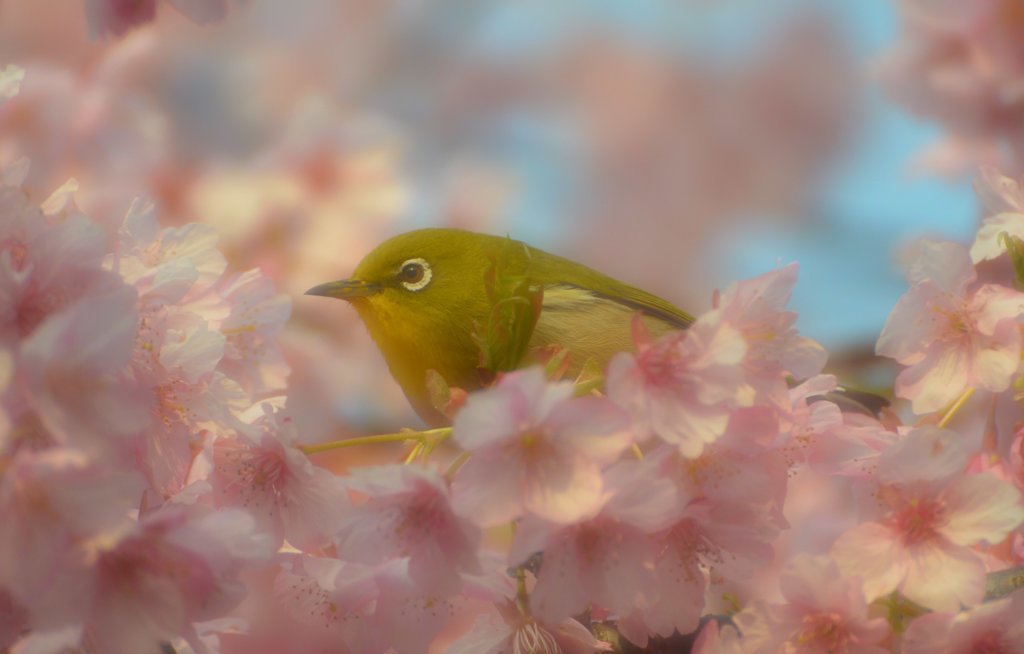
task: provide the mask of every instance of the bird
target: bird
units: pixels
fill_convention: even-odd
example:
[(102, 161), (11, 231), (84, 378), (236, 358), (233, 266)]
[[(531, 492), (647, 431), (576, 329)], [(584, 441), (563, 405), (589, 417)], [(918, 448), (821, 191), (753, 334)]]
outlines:
[(428, 371), (434, 370), (451, 386), (470, 391), (480, 388), (484, 382), (480, 372), (480, 346), (475, 334), (488, 319), (493, 306), (485, 278), (488, 268), (500, 262), (501, 274), (523, 276), (541, 291), (541, 307), (527, 347), (565, 349), (568, 376), (578, 375), (589, 360), (603, 368), (616, 353), (633, 350), (633, 320), (638, 314), (652, 337), (689, 327), (694, 321), (693, 316), (660, 297), (627, 284), (577, 262), (509, 238), (450, 228), (426, 228), (403, 233), (386, 240), (366, 255), (348, 278), (321, 284), (309, 289), (305, 294), (345, 300), (354, 307), (383, 356), (392, 375), (419, 416), (430, 426), (450, 425), (450, 420), (433, 404), (428, 386)]

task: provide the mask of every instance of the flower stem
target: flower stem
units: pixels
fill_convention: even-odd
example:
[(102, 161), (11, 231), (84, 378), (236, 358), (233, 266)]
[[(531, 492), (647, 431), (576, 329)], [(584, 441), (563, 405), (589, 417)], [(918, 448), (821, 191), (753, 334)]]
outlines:
[(972, 387), (964, 391), (950, 407), (939, 421), (938, 427), (944, 428), (948, 425), (959, 410), (973, 395), (976, 389)]
[(422, 444), (435, 437), (438, 442), (447, 438), (451, 433), (452, 427), (439, 428), (421, 431), (414, 431), (410, 430), (394, 433), (352, 438), (299, 447), (306, 455), (315, 454), (349, 447), (415, 440)]
[(406, 465), (413, 463), (419, 454), (424, 451), (424, 441), (420, 439), (413, 447), (405, 458), (404, 463)]
[(443, 474), (444, 478), (450, 482), (458, 470), (470, 457), (470, 452), (463, 451), (451, 462)]

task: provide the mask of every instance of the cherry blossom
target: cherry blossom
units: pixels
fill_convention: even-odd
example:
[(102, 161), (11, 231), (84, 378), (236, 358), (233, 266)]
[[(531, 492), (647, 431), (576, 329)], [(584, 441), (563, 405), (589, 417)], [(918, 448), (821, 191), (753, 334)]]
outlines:
[(396, 559), (374, 569), (373, 577), (377, 590), (376, 601), (371, 610), (362, 613), (350, 633), (349, 645), (352, 650), (360, 652), (386, 652), (391, 648), (398, 654), (426, 654), (432, 642), (458, 610), (460, 599), (423, 591), (411, 578), (408, 559)]
[(107, 265), (135, 288), (138, 294), (139, 328), (130, 371), (138, 387), (150, 389), (155, 398), (151, 410), (153, 429), (147, 430), (138, 454), (154, 489), (166, 497), (183, 489), (195, 452), (204, 448), (206, 434), (218, 430), (227, 434), (247, 430), (241, 416), (259, 401), (280, 393), (287, 370), (272, 339), (288, 316), (289, 301), (271, 292), (259, 272), (227, 275), (225, 257), (216, 249), (217, 233), (212, 227), (196, 224), (160, 229), (152, 204), (139, 200), (132, 204), (118, 233), (119, 249), (105, 259)]
[(925, 242), (919, 244), (908, 271), (911, 289), (900, 299), (886, 323), (876, 347), (878, 354), (891, 357), (908, 366), (896, 379), (897, 394), (912, 400), (915, 413), (926, 413), (939, 410), (969, 388), (979, 387), (996, 392), (1005, 390), (1020, 364), (1021, 334), (1017, 322), (1024, 309), (1024, 294), (999, 285), (989, 284), (973, 287), (976, 275), (966, 249), (954, 242)]
[(842, 534), (832, 547), (832, 554), (845, 574), (861, 576), (869, 600), (897, 590), (913, 601), (934, 610), (949, 611), (978, 604), (984, 595), (986, 570), (983, 561), (969, 546), (981, 543), (997, 544), (1024, 521), (1020, 491), (989, 473), (963, 475), (970, 453), (957, 433), (926, 426), (910, 433), (881, 455), (878, 465), (876, 498), (878, 515), (874, 520), (865, 522)]
[(219, 507), (243, 508), (254, 517), (260, 530), (273, 536), (276, 545), (280, 545), (285, 539), (294, 546), (306, 550), (318, 548), (328, 544), (341, 522), (347, 507), (345, 486), (340, 478), (310, 462), (307, 456), (298, 449), (289, 419), (266, 407), (264, 415), (254, 421), (252, 433), (217, 437), (207, 447), (202, 468), (198, 467), (192, 478), (204, 476), (212, 487), (214, 504)]
[(509, 521), (528, 512), (554, 521), (571, 522), (594, 511), (603, 501), (602, 466), (616, 459), (632, 440), (625, 415), (611, 403), (595, 397), (573, 398), (573, 385), (567, 382), (549, 383), (540, 367), (507, 374), (492, 388), (471, 396), (454, 421), (453, 441), (472, 454), (453, 479), (453, 502), (457, 511), (486, 526)]
[(29, 335), (47, 318), (78, 300), (109, 291), (122, 285), (116, 276), (101, 269), (101, 262), (105, 247), (103, 233), (72, 206), (61, 206), (61, 197), (67, 190), (58, 190), (47, 202), (50, 206), (46, 209), (33, 205), (19, 187), (0, 186), (0, 215), (5, 216), (0, 227), (0, 344), (10, 347)]
[(372, 610), (373, 603), (377, 598), (377, 591), (372, 568), (331, 558), (297, 554), (280, 554), (280, 570), (274, 581), (274, 596), (282, 609), (304, 625), (329, 629), (334, 634), (346, 635), (344, 627), (358, 615)]
[(258, 270), (254, 269), (244, 273), (223, 278), (216, 288), (217, 293), (229, 307), (229, 314), (217, 323), (217, 329), (224, 337), (224, 351), (218, 367), (226, 375), (240, 384), (249, 395), (257, 398), (278, 394), (285, 388), (289, 369), (277, 340), (290, 314), (291, 304), (289, 297), (277, 293), (271, 281)]
[(741, 635), (740, 650), (746, 653), (772, 653), (782, 651), (809, 652), (846, 652), (862, 654), (884, 654), (889, 651), (883, 642), (889, 635), (889, 629), (883, 618), (869, 618), (867, 603), (856, 579), (843, 578), (835, 564), (826, 557), (815, 558), (803, 556), (794, 559), (780, 577), (780, 585), (786, 604), (767, 604), (759, 601), (733, 617)]
[(44, 630), (64, 626), (74, 621), (86, 604), (89, 569), (87, 555), (90, 542), (117, 537), (129, 524), (128, 515), (139, 494), (141, 480), (131, 472), (121, 472), (102, 465), (78, 450), (51, 448), (39, 453), (24, 449), (15, 455), (0, 478), (0, 513), (4, 518), (5, 529), (0, 530), (0, 586), (27, 609), (32, 627)]
[(716, 300), (716, 309), (722, 313), (722, 319), (743, 335), (748, 347), (744, 363), (748, 376), (748, 382), (757, 387), (760, 379), (764, 384), (788, 374), (803, 379), (818, 375), (828, 356), (821, 344), (799, 334), (794, 326), (798, 314), (785, 309), (797, 280), (798, 265), (794, 263), (751, 279), (733, 284)]
[(1024, 591), (1017, 591), (1007, 598), (988, 602), (980, 606), (958, 613), (934, 613), (922, 616), (912, 621), (904, 637), (903, 648), (904, 654), (969, 654), (980, 652), (987, 654), (1010, 654), (1024, 650), (1024, 623), (1020, 620), (1024, 612)]
[(770, 562), (773, 555), (771, 544), (786, 523), (780, 512), (784, 496), (778, 489), (785, 487), (786, 467), (781, 457), (762, 456), (744, 460), (712, 445), (699, 459), (688, 459), (667, 448), (648, 454), (644, 464), (653, 466), (661, 479), (671, 481), (676, 488), (678, 502), (682, 507), (677, 520), (651, 537), (656, 547), (654, 567), (655, 576), (636, 603), (633, 612), (621, 616), (619, 632), (637, 645), (645, 646), (649, 635), (668, 637), (674, 632), (689, 633), (695, 629), (705, 607), (705, 594), (709, 587), (709, 578), (746, 579), (758, 567)]
[(245, 589), (238, 578), (244, 567), (266, 559), (271, 552), (269, 539), (256, 531), (254, 522), (248, 514), (238, 511), (202, 512), (179, 506), (169, 506), (142, 518), (136, 526), (112, 543), (97, 544), (91, 596), (83, 606), (86, 611), (82, 637), (87, 646), (114, 653), (143, 651), (162, 641), (181, 635), (195, 648), (203, 651), (192, 623), (221, 615), (244, 598)]
[[(1015, 0), (980, 0), (968, 3), (907, 0), (899, 4), (904, 24), (904, 35), (882, 63), (881, 75), (890, 95), (914, 114), (939, 120), (949, 133), (945, 143), (952, 151), (952, 172), (959, 172), (981, 163), (1001, 163), (1019, 167), (1024, 143), (1019, 126), (1022, 109), (1017, 93), (1022, 77), (1020, 36), (1021, 18)], [(939, 161), (928, 161), (933, 169)]]
[(460, 574), (481, 572), (477, 552), (481, 534), (476, 526), (453, 512), (445, 482), (438, 474), (430, 470), (401, 465), (360, 469), (347, 480), (348, 487), (367, 496), (365, 501), (348, 511), (336, 536), (339, 553), (350, 560), (368, 563), (379, 563), (398, 557), (408, 557), (409, 573), (413, 581), (424, 591), (453, 594), (462, 586)]
[(606, 385), (609, 397), (630, 412), (641, 436), (657, 435), (660, 439), (677, 446), (685, 456), (698, 457), (705, 445), (713, 442), (725, 432), (731, 410), (737, 405), (742, 377), (737, 366), (746, 355), (747, 345), (741, 333), (713, 313), (701, 317), (685, 332), (670, 333), (651, 343), (640, 321), (634, 321), (637, 354), (622, 353), (615, 356), (608, 366)]
[(998, 258), (1006, 254), (1006, 249), (1000, 240), (1003, 233), (1024, 239), (1024, 195), (1018, 182), (1003, 175), (993, 168), (982, 168), (981, 173), (975, 183), (975, 189), (982, 201), (986, 214), (970, 249), (971, 260), (975, 263)]
[(517, 564), (525, 561), (535, 552), (543, 552), (543, 561), (529, 602), (534, 614), (549, 623), (557, 623), (580, 612), (590, 603), (620, 615), (631, 612), (638, 597), (655, 583), (654, 564), (659, 548), (649, 536), (666, 528), (679, 514), (678, 498), (672, 483), (651, 474), (652, 466), (633, 462), (624, 462), (611, 467), (606, 474), (609, 493), (598, 511), (575, 523), (563, 524), (548, 522), (534, 516), (527, 516), (517, 527), (510, 553), (510, 561)]
[(148, 424), (148, 407), (153, 398), (145, 390), (134, 385), (124, 374), (131, 357), (137, 325), (136, 298), (132, 288), (125, 286), (105, 295), (87, 298), (49, 319), (24, 342), (18, 361), (29, 404), (54, 438), (60, 443), (110, 451), (118, 438), (133, 437)]

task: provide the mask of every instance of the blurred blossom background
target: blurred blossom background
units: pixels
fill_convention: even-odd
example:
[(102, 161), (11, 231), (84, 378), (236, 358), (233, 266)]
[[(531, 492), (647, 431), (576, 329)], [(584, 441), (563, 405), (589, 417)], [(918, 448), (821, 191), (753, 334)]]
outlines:
[[(514, 236), (658, 293), (696, 314), (710, 307), (713, 289), (796, 260), (802, 273), (793, 302), (803, 332), (830, 348), (834, 369), (869, 386), (891, 380), (871, 361), (874, 341), (905, 284), (895, 256), (908, 239), (926, 233), (966, 240), (976, 227), (977, 209), (970, 184), (980, 164), (995, 164), (1018, 176), (1024, 166), (1024, 43), (1018, 37), (1024, 14), (1018, 1), (844, 0), (322, 0), (230, 2), (219, 21), (193, 20), (176, 8), (205, 2), (109, 2), (102, 0), (0, 0), (0, 67), (13, 63), (26, 70), (19, 94), (0, 106), (0, 170), (29, 158), (28, 189), (39, 201), (74, 176), (81, 208), (113, 234), (135, 196), (149, 197), (164, 225), (199, 221), (216, 225), (232, 268), (260, 267), (295, 303), (284, 343), (292, 370), (288, 403), (306, 442), (418, 424), (353, 311), (342, 303), (300, 296), (312, 285), (346, 276), (366, 252), (388, 236), (421, 226), (454, 226)], [(101, 5), (119, 6), (117, 16), (96, 14)]]

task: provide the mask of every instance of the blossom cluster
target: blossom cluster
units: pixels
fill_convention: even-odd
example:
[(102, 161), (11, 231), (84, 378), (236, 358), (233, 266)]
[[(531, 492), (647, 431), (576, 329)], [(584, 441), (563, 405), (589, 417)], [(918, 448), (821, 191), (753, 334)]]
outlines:
[(1021, 121), (1024, 111), (1019, 91), (1024, 75), (1024, 52), (1020, 37), (1024, 15), (1017, 0), (973, 0), (969, 2), (934, 2), (927, 0), (904, 0), (896, 4), (904, 24), (902, 37), (881, 64), (880, 71), (883, 82), (894, 99), (916, 115), (937, 120), (946, 132), (943, 139), (924, 153), (921, 164), (943, 172), (965, 172), (978, 164), (1001, 165), (1019, 173), (1024, 165), (1024, 133)]
[[(4, 171), (0, 200), (0, 419), (0, 646), (19, 652), (261, 651), (440, 652), (594, 652), (611, 650), (607, 630), (637, 645), (699, 630), (699, 652), (830, 652), (1017, 651), (1024, 643), (1020, 619), (1024, 591), (985, 602), (987, 574), (1024, 564), (1024, 435), (1019, 398), (1023, 302), (1012, 245), (1023, 221), (1020, 185), (988, 169), (977, 186), (990, 212), (973, 246), (925, 241), (908, 252), (908, 288), (878, 340), (878, 352), (904, 365), (894, 388), (918, 417), (903, 424), (890, 410), (878, 416), (823, 373), (827, 352), (794, 329), (796, 315), (785, 308), (798, 276), (795, 264), (732, 285), (686, 330), (654, 339), (637, 318), (634, 352), (614, 356), (597, 391), (533, 367), (501, 375), (492, 387), (470, 393), (448, 429), (425, 432), (455, 448), (417, 447), (404, 463), (354, 468), (342, 476), (315, 464), (283, 406), (287, 371), (276, 342), (290, 305), (258, 271), (228, 272), (213, 228), (196, 224), (162, 229), (149, 202), (136, 201), (115, 233), (105, 233), (75, 206), (73, 180), (39, 203), (18, 186), (28, 162)], [(824, 510), (845, 512), (828, 535), (795, 519), (794, 492), (821, 483)]]

